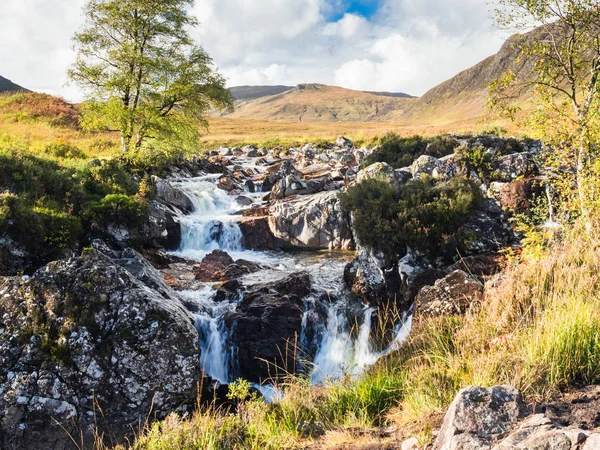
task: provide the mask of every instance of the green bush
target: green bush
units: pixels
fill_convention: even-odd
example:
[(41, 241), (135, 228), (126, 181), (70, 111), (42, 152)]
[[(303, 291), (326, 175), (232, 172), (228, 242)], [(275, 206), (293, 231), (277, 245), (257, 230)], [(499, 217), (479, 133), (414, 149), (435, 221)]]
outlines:
[(420, 136), (415, 136), (407, 138), (402, 138), (398, 135), (394, 133), (389, 133), (380, 139), (380, 148), (368, 157), (362, 165), (366, 167), (377, 162), (386, 162), (396, 169), (410, 166), (420, 156), (427, 155), (439, 158), (453, 153), (458, 144), (456, 140), (450, 137), (444, 136), (439, 136), (431, 138), (424, 138)]
[(80, 237), (82, 229), (80, 220), (76, 217), (63, 213), (45, 208), (28, 208), (17, 195), (4, 193), (0, 196), (0, 235), (6, 235), (26, 249), (33, 259), (31, 265), (42, 264), (49, 259), (60, 256), (62, 250), (76, 247)]
[(494, 170), (492, 159), (492, 155), (486, 151), (486, 148), (479, 146), (467, 147), (469, 146), (461, 146), (456, 151), (455, 163), (467, 174), (474, 172), (483, 182), (489, 182)]
[(77, 147), (73, 145), (63, 142), (55, 142), (45, 146), (44, 151), (47, 154), (58, 158), (75, 159), (86, 159), (87, 157), (84, 152)]
[(382, 251), (386, 257), (388, 264), (396, 264), (399, 258), (406, 254), (407, 247), (435, 258), (441, 256), (453, 256), (458, 245), (455, 234), (458, 229), (465, 221), (471, 212), (482, 200), (481, 192), (475, 184), (465, 178), (459, 177), (443, 183), (436, 183), (431, 177), (422, 177), (397, 187), (377, 180), (367, 180), (351, 188), (341, 196), (342, 206), (345, 210), (352, 212), (354, 217), (354, 226), (358, 240), (364, 246)]
[(147, 216), (148, 212), (148, 203), (144, 200), (138, 200), (137, 198), (121, 194), (110, 194), (102, 199), (91, 204), (85, 214), (86, 219), (93, 224), (102, 228), (112, 224), (133, 227), (139, 226)]

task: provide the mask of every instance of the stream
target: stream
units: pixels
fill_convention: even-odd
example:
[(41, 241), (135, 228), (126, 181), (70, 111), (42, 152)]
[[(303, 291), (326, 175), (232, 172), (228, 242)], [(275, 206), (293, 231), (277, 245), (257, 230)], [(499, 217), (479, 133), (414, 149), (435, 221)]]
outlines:
[[(243, 249), (243, 237), (238, 222), (243, 210), (262, 203), (263, 192), (245, 192), (244, 197), (252, 199), (252, 205), (242, 206), (236, 202), (236, 198), (216, 186), (220, 175), (208, 175), (196, 178), (168, 180), (173, 187), (182, 191), (193, 201), (194, 213), (179, 218), (182, 233), (180, 247), (171, 254), (199, 262), (208, 254), (217, 249), (225, 251), (234, 259), (243, 259), (269, 267), (238, 279), (245, 286), (276, 281), (294, 273), (307, 272), (310, 276), (313, 290), (326, 292), (330, 302), (325, 302), (326, 318), (316, 313), (317, 299), (310, 297), (305, 300), (299, 344), (301, 348), (315, 347), (313, 359), (302, 365), (300, 370), (308, 374), (314, 384), (342, 378), (348, 375), (358, 375), (384, 355), (397, 348), (408, 335), (411, 327), (411, 317), (405, 314), (395, 326), (393, 339), (387, 348), (378, 350), (372, 342), (372, 335), (377, 309), (360, 304), (344, 289), (343, 275), (345, 266), (354, 256), (346, 252), (325, 251), (303, 252), (258, 251)], [(241, 298), (219, 301), (215, 301), (217, 283), (204, 283), (201, 289), (179, 293), (188, 302), (197, 305), (195, 324), (199, 334), (201, 351), (201, 367), (208, 376), (224, 384), (231, 383), (239, 377), (236, 371), (236, 349), (230, 338), (231, 332), (223, 318), (229, 312), (234, 311)], [(264, 169), (249, 158), (244, 163), (258, 173)], [(260, 390), (268, 393), (270, 387), (264, 387)], [(299, 359), (307, 358), (298, 354)]]

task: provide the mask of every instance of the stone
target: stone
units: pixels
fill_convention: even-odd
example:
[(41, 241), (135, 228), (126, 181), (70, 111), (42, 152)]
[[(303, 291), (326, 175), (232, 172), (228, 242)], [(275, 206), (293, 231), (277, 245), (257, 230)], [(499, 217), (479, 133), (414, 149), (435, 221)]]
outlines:
[(191, 213), (194, 208), (193, 203), (185, 193), (172, 187), (170, 183), (158, 177), (154, 177), (153, 180), (156, 193), (156, 200), (164, 204), (175, 208), (184, 213)]
[(275, 237), (271, 231), (269, 224), (269, 220), (266, 214), (268, 214), (268, 208), (262, 208), (254, 213), (258, 215), (255, 217), (245, 217), (238, 222), (243, 238), (243, 246), (245, 249), (260, 250), (275, 250), (279, 248), (278, 240)]
[(460, 391), (455, 398), (446, 415), (441, 429), (434, 443), (433, 450), (470, 450), (474, 448), (491, 448), (491, 443), (507, 436), (517, 424), (524, 406), (520, 392), (511, 386), (496, 386), (489, 389), (473, 386)]
[(443, 278), (435, 282), (434, 286), (426, 286), (421, 289), (417, 295), (415, 301), (415, 314), (422, 317), (431, 317), (457, 315), (463, 314), (472, 307), (480, 305), (484, 299), (484, 288), (481, 282), (465, 272), (461, 270), (456, 270)]
[(150, 410), (153, 417), (161, 418), (185, 404), (194, 404), (197, 394), (197, 385), (202, 377), (199, 360), (199, 345), (193, 317), (173, 294), (163, 295), (151, 289), (104, 255), (94, 250), (87, 250), (81, 257), (51, 263), (39, 270), (27, 281), (10, 278), (0, 278), (0, 418), (0, 447), (15, 450), (38, 448), (64, 448), (72, 444), (68, 432), (85, 448), (93, 444), (94, 411), (103, 416), (97, 423), (101, 432), (108, 433), (118, 441), (146, 420)]
[(434, 172), (441, 166), (437, 158), (427, 155), (422, 155), (415, 161), (411, 167), (411, 172), (414, 179), (419, 179), (420, 175), (424, 174), (428, 175), (433, 176)]
[(494, 174), (494, 181), (510, 182), (520, 177), (527, 178), (537, 175), (538, 170), (531, 154), (524, 152), (522, 153), (516, 153), (496, 158), (493, 160)]
[(336, 142), (335, 142), (337, 146), (343, 149), (352, 149), (354, 145), (352, 141), (344, 136), (341, 136), (336, 139)]
[(382, 181), (388, 183), (396, 183), (397, 181), (396, 174), (393, 168), (388, 164), (384, 162), (379, 162), (373, 164), (362, 170), (357, 174), (356, 178), (356, 182), (360, 183), (365, 180), (372, 179)]
[(536, 198), (540, 198), (545, 195), (541, 179), (530, 178), (528, 179), (521, 179), (508, 183), (493, 182), (490, 186), (489, 195), (498, 201), (502, 208), (518, 214), (524, 213), (528, 213), (533, 206), (533, 202)]
[(456, 235), (459, 242), (461, 254), (465, 256), (494, 253), (503, 248), (507, 247), (514, 241), (515, 237), (513, 230), (507, 220), (507, 216), (493, 199), (484, 199), (481, 206), (470, 214), (468, 219), (458, 230)]
[(349, 214), (342, 209), (337, 192), (323, 192), (318, 194), (301, 196), (291, 199), (280, 200), (273, 203), (270, 208), (268, 222), (271, 233), (278, 241), (282, 248), (293, 249), (313, 250), (324, 249), (352, 249), (354, 245), (353, 237)]
[(275, 282), (250, 286), (235, 310), (227, 315), (225, 320), (229, 329), (233, 330), (232, 339), (238, 350), (238, 376), (253, 382), (286, 376), (285, 370), (292, 372), (296, 362), (295, 343), (301, 333), (304, 305), (303, 301), (311, 292), (310, 276), (306, 273), (297, 273)]

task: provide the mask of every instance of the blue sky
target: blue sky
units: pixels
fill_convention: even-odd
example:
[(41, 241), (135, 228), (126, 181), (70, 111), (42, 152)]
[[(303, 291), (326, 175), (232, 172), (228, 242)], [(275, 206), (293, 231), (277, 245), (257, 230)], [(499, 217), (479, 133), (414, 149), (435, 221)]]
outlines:
[(333, 22), (342, 18), (344, 14), (349, 13), (362, 16), (366, 18), (370, 18), (377, 13), (378, 10), (382, 3), (382, 0), (346, 0), (335, 8), (335, 12), (326, 19)]

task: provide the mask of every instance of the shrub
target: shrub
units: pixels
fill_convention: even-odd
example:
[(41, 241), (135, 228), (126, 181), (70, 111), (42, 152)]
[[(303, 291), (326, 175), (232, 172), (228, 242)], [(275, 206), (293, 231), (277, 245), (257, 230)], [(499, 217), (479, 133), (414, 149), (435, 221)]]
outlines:
[(424, 138), (420, 136), (415, 136), (407, 138), (402, 138), (398, 135), (394, 133), (389, 133), (380, 139), (380, 148), (368, 157), (363, 164), (364, 167), (368, 166), (377, 162), (386, 162), (396, 169), (410, 166), (420, 155), (429, 155), (437, 158), (452, 154), (458, 143), (455, 139), (445, 136), (440, 136), (432, 138)]
[(75, 146), (65, 142), (60, 142), (58, 141), (51, 144), (45, 145), (44, 152), (49, 155), (59, 158), (76, 159), (83, 159), (87, 158), (84, 152)]
[(139, 226), (147, 216), (148, 212), (148, 203), (144, 200), (139, 200), (134, 197), (121, 194), (110, 194), (102, 199), (91, 204), (84, 215), (92, 224), (103, 228), (109, 225), (123, 225), (129, 227)]
[(484, 182), (489, 182), (494, 170), (491, 153), (487, 152), (486, 148), (479, 146), (461, 146), (455, 152), (456, 156), (455, 161), (458, 166), (468, 175), (473, 172)]
[(408, 248), (424, 253), (432, 257), (454, 255), (457, 247), (455, 236), (456, 231), (466, 220), (473, 209), (480, 203), (482, 196), (476, 185), (464, 178), (455, 178), (447, 182), (436, 184), (432, 178), (422, 177), (397, 187), (377, 180), (367, 180), (351, 188), (341, 196), (342, 206), (345, 210), (353, 212), (354, 226), (358, 240), (364, 246), (382, 251), (390, 264), (397, 264), (398, 259), (404, 255)]

